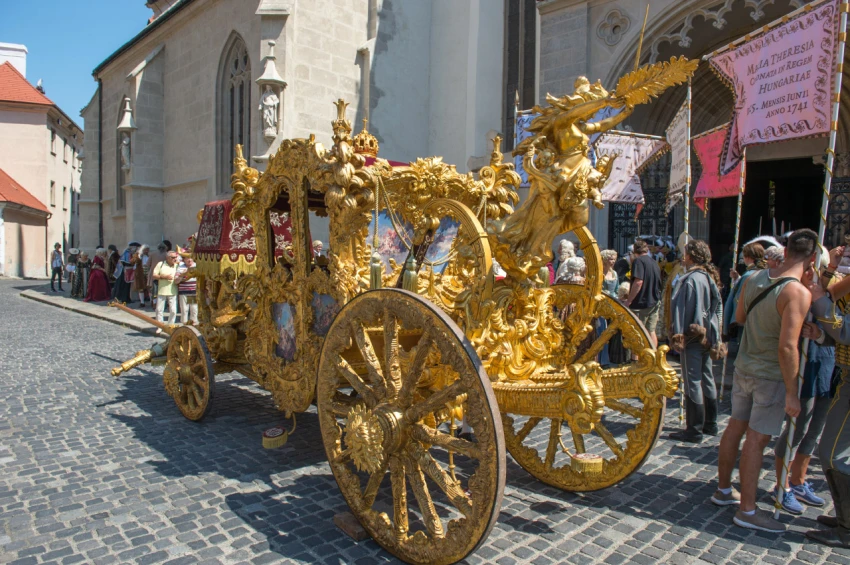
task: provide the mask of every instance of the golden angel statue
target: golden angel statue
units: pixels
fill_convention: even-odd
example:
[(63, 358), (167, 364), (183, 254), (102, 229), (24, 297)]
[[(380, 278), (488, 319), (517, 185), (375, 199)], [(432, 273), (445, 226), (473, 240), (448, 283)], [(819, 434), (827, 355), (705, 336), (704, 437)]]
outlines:
[[(545, 107), (535, 106), (533, 111), (538, 114), (528, 129), (533, 134), (517, 146), (513, 155), (523, 155), (523, 163), (530, 182), (529, 196), (516, 212), (500, 222), (493, 222), (488, 230), (496, 259), (511, 276), (519, 280), (531, 280), (552, 257), (551, 244), (556, 236), (586, 225), (589, 217), (588, 199), (598, 208), (603, 208), (602, 189), (614, 165), (613, 157), (602, 157), (593, 165), (590, 158), (590, 135), (609, 131), (630, 116), (636, 104), (646, 103), (670, 86), (686, 81), (693, 73), (698, 62), (681, 58), (637, 69), (620, 79), (615, 92), (609, 93), (598, 81), (592, 84), (585, 76), (576, 80), (574, 93), (557, 98), (547, 94)], [(619, 113), (596, 121), (589, 120), (604, 108), (620, 109)]]

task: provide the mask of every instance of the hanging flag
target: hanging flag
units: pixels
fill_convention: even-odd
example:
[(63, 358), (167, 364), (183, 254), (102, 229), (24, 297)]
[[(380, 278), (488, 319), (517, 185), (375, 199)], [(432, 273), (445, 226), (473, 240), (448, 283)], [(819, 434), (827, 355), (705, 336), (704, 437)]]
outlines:
[[(514, 147), (516, 147), (524, 140), (533, 134), (527, 130), (531, 123), (539, 114), (528, 112), (527, 113), (517, 114), (515, 120)], [(514, 157), (515, 170), (521, 176), (521, 187), (525, 188), (529, 188), (528, 176), (523, 167), (523, 155), (518, 155)]]
[[(514, 148), (525, 139), (531, 136), (528, 128), (533, 120), (540, 115), (537, 113), (526, 112), (517, 114), (515, 122), (514, 142)], [(623, 108), (604, 107), (596, 112), (588, 121), (591, 123), (615, 116), (622, 112)], [(522, 179), (521, 187), (525, 188), (529, 187), (528, 178), (523, 166), (523, 155), (518, 155), (514, 157), (515, 169)], [(594, 133), (589, 136), (589, 144), (592, 146), (596, 143), (599, 137), (603, 133)], [(595, 155), (591, 154), (591, 161), (595, 166)]]
[(667, 194), (667, 212), (675, 205), (682, 200), (689, 178), (689, 155), (690, 147), (688, 134), (690, 118), (689, 104), (686, 99), (666, 130), (666, 137), (671, 149), (671, 169)]
[(712, 69), (731, 87), (735, 100), (732, 124), (721, 155), (721, 174), (727, 174), (741, 162), (744, 146), (826, 135), (830, 129), (830, 88), (833, 78), (836, 47), (837, 0), (808, 4), (796, 13), (765, 27), (743, 43), (731, 45), (719, 54), (709, 57)]
[(695, 153), (702, 167), (702, 172), (695, 189), (694, 196), (695, 203), (705, 213), (706, 199), (736, 196), (739, 190), (740, 170), (742, 163), (738, 163), (736, 167), (727, 174), (721, 176), (719, 168), (720, 158), (729, 130), (729, 123), (724, 126), (694, 137), (692, 141)]
[(608, 156), (614, 157), (613, 168), (602, 190), (602, 200), (610, 202), (643, 204), (644, 200), (639, 174), (646, 166), (665, 151), (668, 144), (661, 138), (611, 131), (600, 135), (594, 147), (598, 160)]

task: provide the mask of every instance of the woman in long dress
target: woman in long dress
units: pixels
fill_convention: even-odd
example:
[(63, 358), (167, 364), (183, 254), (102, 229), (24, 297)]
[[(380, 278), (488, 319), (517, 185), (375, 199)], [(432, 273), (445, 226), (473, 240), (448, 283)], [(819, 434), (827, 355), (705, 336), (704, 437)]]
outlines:
[(140, 247), (140, 250), (133, 254), (133, 257), (131, 261), (131, 267), (134, 273), (131, 288), (132, 290), (131, 297), (133, 292), (137, 293), (142, 307), (145, 307), (146, 279), (143, 272), (143, 261)]
[(124, 251), (121, 256), (115, 273), (116, 279), (115, 285), (113, 289), (112, 297), (118, 301), (127, 304), (132, 301), (131, 296), (132, 283), (134, 280), (135, 270), (131, 261), (137, 247), (131, 242)]
[(109, 282), (106, 272), (106, 251), (102, 249), (98, 249), (92, 262), (91, 273), (89, 277), (88, 289), (84, 301), (88, 302), (92, 301), (97, 302), (109, 300), (110, 296)]
[(88, 257), (87, 253), (82, 252), (77, 260), (75, 272), (70, 296), (73, 298), (83, 298), (86, 296), (91, 269), (92, 264)]

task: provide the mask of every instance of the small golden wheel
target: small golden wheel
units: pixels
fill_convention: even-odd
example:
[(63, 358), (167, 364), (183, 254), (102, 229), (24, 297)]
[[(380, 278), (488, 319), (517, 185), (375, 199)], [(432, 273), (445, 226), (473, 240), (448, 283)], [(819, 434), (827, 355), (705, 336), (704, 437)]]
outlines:
[[(384, 289), (364, 293), (347, 304), (335, 318), (323, 346), (318, 375), (318, 411), (324, 444), (332, 471), (351, 510), (368, 533), (385, 549), (408, 563), (452, 564), (473, 552), (488, 535), (499, 514), (505, 481), (504, 450), (501, 420), (489, 380), (474, 349), (451, 319), (429, 301), (401, 289)], [(461, 439), (450, 432), (461, 418), (472, 428), (474, 440)]]
[[(571, 425), (566, 420), (502, 414), (506, 445), (511, 456), (527, 471), (543, 482), (568, 491), (594, 491), (616, 484), (640, 468), (649, 455), (662, 429), (667, 397), (676, 392), (677, 376), (666, 362), (666, 346), (653, 351), (647, 331), (629, 309), (605, 294), (599, 294), (586, 311), (595, 313), (580, 324), (585, 326), (595, 318), (605, 318), (608, 328), (597, 337), (588, 339), (578, 347), (567, 344), (563, 366), (591, 362), (617, 332), (621, 333), (624, 347), (638, 355), (638, 361), (621, 367), (603, 370), (601, 376), (601, 395), (597, 389), (595, 399), (599, 408), (591, 426), (576, 421)], [(593, 296), (584, 285), (555, 285), (555, 306), (560, 309), (586, 301)]]
[(180, 326), (171, 334), (168, 344), (167, 360), (163, 376), (166, 391), (173, 397), (181, 413), (189, 420), (200, 421), (208, 413), (213, 401), (215, 389), (214, 369), (211, 356), (199, 331), (192, 326)]

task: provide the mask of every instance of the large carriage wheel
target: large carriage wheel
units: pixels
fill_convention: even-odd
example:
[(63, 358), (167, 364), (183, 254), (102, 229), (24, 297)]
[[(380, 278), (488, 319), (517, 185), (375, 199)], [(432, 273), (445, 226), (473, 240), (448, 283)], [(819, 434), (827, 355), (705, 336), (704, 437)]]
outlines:
[(200, 333), (192, 326), (180, 326), (170, 336), (167, 352), (167, 361), (163, 377), (166, 390), (174, 399), (181, 413), (190, 420), (199, 421), (204, 418), (211, 408), (215, 391), (215, 382), (212, 358)]
[[(365, 293), (351, 300), (336, 317), (323, 344), (318, 377), (318, 410), (325, 449), (334, 475), (353, 513), (375, 541), (397, 557), (410, 563), (454, 563), (471, 553), (486, 538), (499, 515), (505, 480), (505, 459), (501, 420), (489, 380), (472, 346), (448, 316), (426, 300), (402, 289), (385, 289)], [(462, 412), (477, 441), (467, 441), (449, 433), (452, 417), (459, 419)]]
[[(648, 332), (631, 311), (616, 300), (600, 292), (601, 273), (595, 241), (586, 229), (576, 231), (588, 262), (588, 281), (586, 285), (555, 285), (555, 306), (562, 308), (572, 304), (587, 304), (596, 295), (595, 307), (583, 309), (590, 314), (581, 322), (588, 325), (596, 317), (605, 318), (608, 328), (585, 349), (579, 348), (575, 354), (561, 360), (564, 366), (592, 361), (617, 332), (621, 332), (624, 347), (640, 357), (637, 362), (601, 372), (604, 406), (601, 419), (589, 430), (571, 428), (564, 420), (502, 414), (507, 449), (513, 458), (527, 471), (543, 482), (568, 491), (594, 491), (616, 484), (638, 470), (648, 457), (662, 430), (667, 398), (675, 392), (678, 377), (666, 363), (666, 346), (653, 351)], [(572, 460), (577, 453), (599, 456), (595, 458)], [(599, 458), (603, 460), (601, 466), (585, 463)]]

